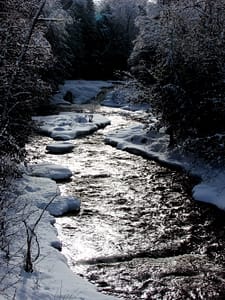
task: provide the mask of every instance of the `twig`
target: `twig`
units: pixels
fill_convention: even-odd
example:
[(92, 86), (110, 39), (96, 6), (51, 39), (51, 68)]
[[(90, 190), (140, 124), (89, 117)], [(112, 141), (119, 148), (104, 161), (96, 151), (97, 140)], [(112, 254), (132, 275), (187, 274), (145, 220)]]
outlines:
[(62, 22), (66, 20), (64, 19), (60, 18), (62, 19), (56, 18), (46, 18), (42, 17), (41, 19), (39, 16), (38, 21), (49, 21), (58, 22)]
[[(39, 258), (40, 254), (40, 247), (37, 236), (35, 232), (35, 230), (42, 218), (45, 212), (50, 205), (55, 199), (57, 197), (57, 193), (46, 205), (42, 210), (41, 214), (39, 216), (33, 226), (34, 227), (30, 227), (27, 223), (26, 220), (23, 220), (24, 226), (25, 224), (27, 239), (27, 249), (26, 253), (25, 264), (24, 268), (26, 272), (33, 272), (33, 262), (34, 262)], [(38, 252), (33, 261), (32, 258), (32, 244), (33, 238), (35, 238), (37, 244), (38, 250)]]

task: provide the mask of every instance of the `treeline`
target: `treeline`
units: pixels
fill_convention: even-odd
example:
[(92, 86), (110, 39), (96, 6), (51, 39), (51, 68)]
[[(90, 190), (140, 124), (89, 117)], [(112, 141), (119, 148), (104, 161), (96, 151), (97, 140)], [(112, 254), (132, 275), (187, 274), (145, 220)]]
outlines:
[(95, 5), (92, 0), (67, 0), (62, 2), (57, 9), (49, 10), (50, 16), (60, 20), (61, 17), (64, 21), (52, 23), (49, 27), (48, 37), (61, 64), (60, 73), (63, 67), (70, 78), (80, 78), (111, 79), (117, 70), (127, 69), (127, 61), (132, 51), (133, 45), (132, 43), (138, 32), (135, 23), (136, 18), (144, 13), (147, 1), (145, 0), (122, 0), (118, 1), (108, 0), (102, 0)]
[[(18, 2), (18, 0), (0, 1), (0, 81), (0, 91), (1, 95), (0, 104), (0, 112), (1, 116), (0, 123), (0, 153), (2, 158), (9, 157), (8, 161), (12, 161), (16, 154), (20, 153), (30, 129), (29, 123), (31, 115), (47, 102), (48, 97), (53, 91), (59, 81), (65, 78), (112, 78), (115, 70), (127, 68), (127, 60), (132, 50), (132, 41), (138, 32), (134, 24), (135, 20), (144, 8), (146, 1), (124, 0), (117, 2), (110, 0), (103, 0), (97, 7), (92, 0), (25, 0)], [(1, 162), (2, 167), (5, 162)]]

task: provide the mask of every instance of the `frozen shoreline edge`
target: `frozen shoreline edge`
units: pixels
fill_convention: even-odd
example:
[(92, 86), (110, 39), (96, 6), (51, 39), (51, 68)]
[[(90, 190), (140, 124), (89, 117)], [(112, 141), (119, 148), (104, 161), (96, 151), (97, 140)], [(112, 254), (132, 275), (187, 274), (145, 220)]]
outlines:
[[(124, 151), (130, 152), (130, 153), (141, 156), (144, 158), (155, 161), (163, 166), (180, 171), (185, 172), (191, 177), (197, 181), (192, 191), (192, 196), (194, 200), (211, 204), (222, 210), (225, 210), (225, 173), (223, 169), (215, 168), (194, 157), (189, 157), (179, 153), (178, 151), (169, 149), (168, 146), (169, 140), (169, 136), (165, 134), (161, 134), (153, 131), (150, 133), (145, 130), (143, 125), (136, 126), (124, 129), (115, 133), (108, 134), (105, 138), (105, 143)], [(144, 143), (139, 141), (144, 139)]]
[[(71, 196), (63, 197), (65, 202), (61, 205), (56, 200), (56, 205), (48, 211), (46, 210), (35, 231), (41, 252), (38, 261), (34, 263), (34, 269), (32, 273), (26, 273), (22, 267), (22, 260), (24, 253), (21, 253), (20, 257), (14, 258), (12, 263), (18, 265), (17, 275), (15, 269), (15, 274), (19, 279), (16, 285), (4, 295), (0, 295), (0, 300), (12, 299), (12, 297), (17, 300), (60, 299), (83, 300), (116, 300), (117, 298), (99, 293), (95, 286), (79, 276), (73, 273), (68, 264), (65, 256), (60, 251), (62, 246), (61, 242), (58, 238), (58, 229), (54, 226), (55, 222), (54, 211), (56, 211), (58, 216), (63, 215), (73, 210), (71, 206)], [(47, 202), (54, 196), (61, 197), (58, 187), (56, 182), (50, 178), (30, 176), (24, 173), (22, 177), (16, 180), (15, 185), (18, 192), (17, 200), (21, 203), (27, 203), (29, 200), (29, 209), (31, 212), (27, 219), (30, 224), (34, 223), (40, 215)], [(26, 238), (22, 229), (18, 237), (17, 246), (24, 243)], [(35, 243), (31, 251), (35, 253), (37, 249)], [(8, 280), (12, 280), (12, 276)], [(25, 247), (23, 251), (27, 248)]]

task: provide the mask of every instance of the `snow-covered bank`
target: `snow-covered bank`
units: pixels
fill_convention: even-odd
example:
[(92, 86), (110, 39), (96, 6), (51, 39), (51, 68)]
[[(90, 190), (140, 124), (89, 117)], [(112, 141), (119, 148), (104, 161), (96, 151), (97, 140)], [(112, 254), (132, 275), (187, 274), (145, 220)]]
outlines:
[[(63, 180), (68, 179), (73, 175), (70, 170), (60, 165), (54, 165), (42, 162), (41, 164), (33, 165), (24, 170), (24, 176), (12, 183), (13, 191), (7, 195), (9, 202), (7, 216), (9, 221), (6, 235), (7, 251), (0, 251), (0, 299), (31, 300), (42, 299), (103, 300), (116, 298), (98, 293), (95, 287), (69, 270), (66, 259), (60, 252), (63, 245), (57, 238), (57, 231), (54, 226), (55, 220), (53, 216), (59, 216), (69, 212), (78, 211), (81, 205), (80, 200), (71, 195), (61, 196), (59, 188), (54, 180)], [(91, 112), (86, 114), (62, 113), (58, 115), (33, 118), (42, 133), (46, 134), (57, 140), (68, 140), (91, 133), (110, 124), (110, 120)], [(52, 100), (53, 104), (72, 104), (62, 98), (67, 95), (68, 100), (77, 103), (86, 103), (95, 98), (101, 91), (102, 87), (111, 87), (112, 83), (104, 82), (70, 81), (61, 86), (59, 93), (54, 96)], [(73, 151), (74, 143), (62, 142), (47, 145), (46, 150), (58, 153)], [(25, 273), (24, 267), (27, 250), (27, 241), (28, 235), (32, 237), (31, 253), (33, 263), (33, 273)]]
[[(32, 300), (49, 299), (97, 300), (116, 299), (101, 294), (97, 292), (94, 286), (72, 273), (68, 266), (65, 258), (59, 251), (62, 246), (60, 242), (57, 238), (57, 229), (53, 226), (56, 220), (49, 214), (56, 215), (61, 215), (69, 211), (78, 210), (80, 207), (80, 201), (71, 196), (65, 197), (60, 196), (60, 192), (55, 181), (45, 178), (25, 175), (14, 183), (16, 199), (17, 206), (14, 209), (13, 217), (17, 219), (14, 225), (11, 225), (11, 231), (16, 231), (16, 235), (10, 243), (10, 253), (11, 257), (9, 261), (3, 255), (1, 251), (0, 260), (1, 267), (0, 272), (1, 288), (0, 299)], [(27, 247), (27, 238), (26, 229), (23, 223), (25, 222), (32, 229), (45, 208), (46, 209), (40, 221), (34, 230), (35, 234), (33, 239), (31, 251), (33, 260), (35, 256), (38, 255), (37, 260), (33, 263), (33, 273), (26, 273), (23, 268)], [(47, 206), (52, 199), (54, 199), (51, 205)], [(37, 253), (40, 248), (40, 254)]]
[(105, 142), (120, 149), (139, 155), (149, 159), (153, 159), (166, 165), (185, 170), (191, 175), (199, 178), (201, 182), (193, 187), (193, 198), (198, 201), (205, 202), (212, 204), (225, 211), (225, 170), (223, 169), (214, 168), (208, 164), (193, 156), (188, 156), (180, 153), (176, 150), (171, 150), (169, 147), (169, 136), (162, 132), (152, 131), (148, 131), (145, 126), (141, 125), (124, 129), (118, 132), (114, 132), (110, 134), (105, 138)]
[(135, 82), (126, 82), (128, 83), (124, 82), (120, 84), (122, 85), (115, 88), (107, 93), (104, 100), (101, 103), (101, 105), (110, 107), (119, 108), (130, 111), (146, 111), (150, 109), (151, 107), (149, 103), (141, 101), (139, 100), (143, 97), (142, 93), (143, 91), (135, 85)]
[(193, 198), (198, 201), (205, 202), (212, 204), (225, 211), (225, 170), (213, 167), (209, 164), (193, 155), (193, 156), (185, 154), (177, 149), (173, 150), (169, 147), (169, 137), (163, 130), (159, 131), (149, 130), (150, 127), (154, 128), (157, 123), (157, 119), (151, 112), (151, 106), (146, 105), (145, 103), (137, 106), (135, 99), (136, 97), (138, 99), (139, 92), (134, 88), (129, 89), (129, 84), (125, 91), (123, 88), (109, 92), (102, 104), (108, 106), (115, 107), (119, 107), (123, 109), (129, 109), (129, 111), (142, 110), (142, 115), (148, 111), (147, 127), (141, 123), (126, 129), (121, 130), (118, 132), (113, 132), (105, 138), (106, 143), (110, 144), (118, 148), (159, 162), (171, 167), (184, 170), (194, 177), (199, 178), (199, 183), (193, 189)]
[(94, 100), (96, 96), (100, 93), (103, 88), (110, 88), (114, 86), (111, 82), (103, 81), (98, 81), (76, 80), (67, 80), (64, 84), (59, 86), (59, 91), (53, 96), (51, 100), (53, 104), (65, 105), (78, 104), (83, 104), (87, 103), (91, 100)]

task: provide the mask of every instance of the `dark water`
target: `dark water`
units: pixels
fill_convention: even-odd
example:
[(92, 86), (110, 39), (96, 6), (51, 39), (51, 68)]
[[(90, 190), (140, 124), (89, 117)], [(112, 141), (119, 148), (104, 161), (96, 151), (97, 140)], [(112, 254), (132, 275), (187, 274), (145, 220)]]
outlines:
[(212, 207), (195, 202), (191, 199), (190, 192), (193, 183), (191, 179), (184, 175), (160, 166), (152, 161), (148, 161), (142, 158), (116, 149), (104, 144), (104, 134), (111, 130), (128, 126), (137, 120), (145, 119), (144, 115), (131, 114), (114, 109), (99, 109), (111, 119), (112, 125), (98, 132), (91, 136), (75, 140), (76, 147), (72, 153), (64, 155), (51, 155), (45, 153), (45, 145), (49, 143), (50, 139), (45, 137), (34, 137), (28, 146), (30, 159), (39, 161), (45, 160), (69, 166), (74, 173), (72, 181), (68, 183), (59, 185), (63, 193), (76, 195), (82, 201), (80, 214), (76, 215), (66, 216), (57, 219), (57, 226), (59, 230), (59, 236), (63, 243), (63, 253), (67, 256), (69, 264), (73, 271), (85, 277), (96, 285), (100, 291), (128, 300), (153, 299), (225, 299), (224, 247), (225, 243), (225, 214)]

